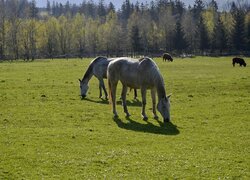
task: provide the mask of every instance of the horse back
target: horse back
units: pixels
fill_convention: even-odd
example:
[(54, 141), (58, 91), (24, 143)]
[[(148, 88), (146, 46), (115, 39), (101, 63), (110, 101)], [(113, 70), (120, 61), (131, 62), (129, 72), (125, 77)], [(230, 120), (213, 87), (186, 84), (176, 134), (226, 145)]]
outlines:
[(108, 66), (107, 73), (108, 71), (108, 78), (113, 82), (117, 82), (120, 80), (122, 84), (135, 89), (140, 88), (138, 81), (138, 67), (139, 61), (137, 60), (125, 57), (123, 58), (118, 58), (111, 62), (110, 63)]
[(113, 59), (109, 59), (105, 57), (100, 57), (96, 58), (96, 59), (92, 61), (93, 67), (93, 73), (98, 79), (103, 78), (107, 78), (107, 68), (109, 64), (112, 60)]
[(147, 88), (152, 88), (154, 85), (156, 76), (157, 78), (159, 77), (159, 73), (157, 65), (151, 59), (147, 58), (145, 58), (141, 60), (140, 61), (128, 58), (118, 58), (110, 63), (108, 66), (108, 71), (109, 77), (112, 81), (116, 82), (120, 80), (122, 84), (132, 88), (141, 88), (139, 87), (144, 86)]
[(243, 58), (236, 57), (232, 59), (232, 64), (234, 65), (235, 63), (239, 63), (238, 64), (246, 66), (246, 64)]
[(158, 67), (154, 61), (148, 58), (145, 58), (144, 60), (140, 62), (138, 69), (138, 71), (140, 79), (140, 83), (144, 85), (145, 87), (150, 88), (154, 87), (157, 80), (161, 79), (161, 75)]
[(173, 60), (172, 56), (168, 53), (164, 53), (163, 56), (163, 60), (166, 60), (173, 61)]

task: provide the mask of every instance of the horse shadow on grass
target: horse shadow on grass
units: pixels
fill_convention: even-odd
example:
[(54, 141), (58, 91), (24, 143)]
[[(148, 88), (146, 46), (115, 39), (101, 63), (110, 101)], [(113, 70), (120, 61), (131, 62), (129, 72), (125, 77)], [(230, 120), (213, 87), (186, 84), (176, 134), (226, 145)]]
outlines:
[[(137, 99), (132, 99), (134, 100), (129, 101), (131, 100), (126, 100), (127, 107), (128, 106), (134, 106), (141, 107), (142, 105), (142, 103)], [(118, 100), (117, 103), (118, 105), (122, 105), (122, 101), (120, 100)]]
[(100, 98), (97, 100), (95, 100), (87, 98), (82, 98), (81, 100), (95, 103), (102, 104), (109, 104), (109, 100), (101, 98)]
[[(100, 98), (97, 100), (95, 100), (87, 98), (84, 98), (80, 100), (84, 100), (90, 102), (101, 104), (109, 104), (109, 100), (101, 98)], [(126, 102), (127, 106), (134, 106), (141, 107), (142, 105), (142, 104), (139, 100), (135, 99), (130, 101), (128, 99)], [(117, 103), (117, 105), (122, 105), (122, 101), (120, 100), (118, 100)]]
[(159, 134), (164, 135), (178, 135), (180, 132), (177, 127), (177, 126), (172, 123), (173, 122), (164, 123), (158, 120), (156, 120), (159, 124), (161, 126), (157, 126), (153, 124), (146, 120), (147, 124), (143, 124), (131, 119), (132, 118), (127, 117), (126, 120), (129, 122), (125, 122), (118, 117), (119, 118), (113, 118), (114, 122), (118, 125), (117, 126), (123, 129), (135, 131), (147, 133)]

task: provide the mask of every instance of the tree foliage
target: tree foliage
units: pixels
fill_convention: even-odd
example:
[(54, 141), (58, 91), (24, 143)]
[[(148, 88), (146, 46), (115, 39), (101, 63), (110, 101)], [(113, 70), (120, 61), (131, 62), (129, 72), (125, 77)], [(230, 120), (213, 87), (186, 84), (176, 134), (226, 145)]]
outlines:
[(207, 4), (202, 0), (196, 0), (193, 7), (189, 6), (188, 9), (181, 0), (164, 0), (152, 1), (148, 3), (133, 3), (129, 0), (124, 0), (120, 8), (117, 11), (112, 3), (106, 4), (104, 0), (100, 0), (96, 3), (92, 0), (84, 0), (80, 5), (72, 4), (69, 0), (64, 4), (53, 1), (53, 3), (47, 2), (46, 8), (40, 8), (36, 7), (36, 1), (20, 0), (0, 0), (0, 59), (17, 59), (21, 58), (26, 59), (43, 58), (97, 56), (98, 55), (115, 56), (119, 56), (132, 54), (137, 55), (159, 55), (164, 51), (168, 51), (172, 53), (221, 53), (249, 53), (250, 41), (250, 9), (249, 4), (241, 4), (241, 0), (231, 3), (229, 11), (222, 11), (214, 0)]

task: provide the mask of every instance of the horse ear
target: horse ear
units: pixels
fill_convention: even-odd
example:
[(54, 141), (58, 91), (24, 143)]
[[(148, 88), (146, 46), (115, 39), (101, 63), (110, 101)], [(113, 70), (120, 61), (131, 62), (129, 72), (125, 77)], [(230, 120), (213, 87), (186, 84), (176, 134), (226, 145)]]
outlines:
[(80, 78), (79, 81), (80, 82), (81, 82)]
[(172, 94), (172, 93), (168, 95), (167, 98), (170, 98)]

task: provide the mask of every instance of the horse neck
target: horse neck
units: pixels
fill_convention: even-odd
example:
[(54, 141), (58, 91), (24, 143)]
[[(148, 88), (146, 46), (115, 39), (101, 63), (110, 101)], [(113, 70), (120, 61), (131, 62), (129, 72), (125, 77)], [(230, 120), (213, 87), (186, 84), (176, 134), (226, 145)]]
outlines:
[(156, 82), (156, 87), (158, 98), (159, 100), (164, 97), (166, 97), (166, 92), (163, 79), (160, 74), (159, 77)]
[(88, 68), (82, 79), (82, 81), (88, 83), (91, 78), (93, 75), (93, 64), (91, 64)]

